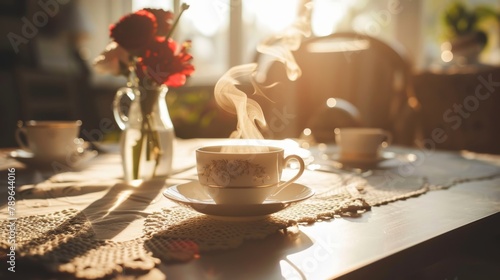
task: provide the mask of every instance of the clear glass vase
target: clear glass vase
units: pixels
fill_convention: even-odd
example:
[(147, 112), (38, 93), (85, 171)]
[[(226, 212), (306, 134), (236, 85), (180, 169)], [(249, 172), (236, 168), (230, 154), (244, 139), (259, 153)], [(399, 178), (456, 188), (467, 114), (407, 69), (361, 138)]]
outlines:
[[(161, 177), (167, 177), (170, 173), (172, 169), (173, 149), (173, 144), (175, 137), (174, 128), (168, 110), (166, 102), (166, 95), (168, 91), (168, 87), (164, 85), (142, 87), (133, 82), (129, 82), (128, 86), (120, 89), (117, 91), (113, 105), (114, 116), (117, 123), (121, 130), (120, 148), (125, 182), (129, 184), (135, 185), (143, 181)], [(123, 105), (123, 97), (128, 97), (131, 101), (126, 111)]]

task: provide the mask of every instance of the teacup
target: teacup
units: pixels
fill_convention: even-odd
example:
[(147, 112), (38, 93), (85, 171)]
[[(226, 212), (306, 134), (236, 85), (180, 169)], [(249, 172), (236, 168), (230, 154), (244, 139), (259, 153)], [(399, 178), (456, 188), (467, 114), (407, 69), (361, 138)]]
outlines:
[(23, 126), (17, 128), (15, 136), (18, 144), (23, 150), (30, 152), (37, 158), (54, 159), (63, 159), (78, 151), (81, 146), (81, 142), (78, 137), (81, 125), (81, 121), (39, 121), (32, 120), (25, 122)]
[(351, 161), (362, 160), (379, 159), (381, 150), (390, 144), (392, 138), (390, 133), (382, 129), (376, 128), (337, 128), (335, 131), (335, 138), (340, 150), (339, 155), (341, 160), (349, 160)]
[[(304, 171), (305, 165), (303, 159), (297, 155), (289, 155), (285, 157), (283, 148), (268, 146), (236, 145), (238, 146), (208, 146), (200, 148), (196, 150), (196, 159), (198, 176), (199, 182), (204, 192), (208, 194), (217, 204), (259, 204), (276, 194), (299, 178)], [(282, 173), (288, 162), (295, 160), (298, 162), (299, 167), (295, 176), (284, 182), (281, 181)]]

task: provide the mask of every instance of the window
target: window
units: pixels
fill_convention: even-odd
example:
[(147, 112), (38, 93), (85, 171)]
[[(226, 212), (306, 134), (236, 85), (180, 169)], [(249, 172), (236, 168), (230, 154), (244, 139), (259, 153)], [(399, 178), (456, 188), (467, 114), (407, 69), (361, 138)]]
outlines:
[[(193, 63), (197, 69), (190, 82), (191, 84), (204, 83), (213, 83), (232, 66), (240, 64), (252, 62), (256, 54), (256, 45), (266, 37), (280, 32), (289, 26), (295, 19), (301, 0), (173, 0), (169, 1), (161, 0), (133, 0), (131, 9), (136, 10), (146, 7), (153, 7), (174, 10), (179, 7), (181, 2), (189, 3), (190, 7), (183, 15), (175, 33), (174, 38), (179, 41), (190, 39), (193, 43), (192, 53), (194, 57)], [(315, 35), (327, 35), (334, 31), (339, 22), (345, 18), (345, 11), (353, 6), (349, 0), (332, 1), (328, 0), (315, 0), (316, 9), (313, 19), (313, 31)]]
[[(229, 0), (217, 0), (213, 1), (201, 0), (184, 0), (183, 2), (191, 6), (183, 15), (173, 35), (174, 39), (179, 42), (187, 40), (192, 40), (192, 48), (191, 52), (194, 58), (193, 63), (196, 68), (196, 70), (189, 82), (191, 85), (213, 83), (228, 69), (228, 55), (231, 51), (229, 44), (230, 41), (228, 32), (229, 28), (230, 4)], [(182, 1), (176, 0), (167, 1), (163, 0), (134, 0), (132, 6), (134, 11), (146, 7), (162, 8), (168, 10), (172, 10), (176, 14)]]
[[(213, 84), (232, 66), (252, 62), (256, 54), (256, 45), (262, 40), (271, 34), (280, 32), (294, 21), (299, 5), (306, 0), (135, 0), (113, 1), (93, 0), (95, 1), (79, 1), (80, 4), (87, 12), (93, 32), (84, 48), (89, 64), (102, 51), (109, 40), (107, 26), (115, 22), (126, 13), (146, 7), (161, 8), (177, 12), (180, 6), (184, 2), (190, 5), (190, 9), (185, 12), (173, 36), (177, 41), (192, 40), (192, 53), (194, 57), (193, 63), (197, 70), (189, 81), (189, 85), (206, 84)], [(324, 36), (336, 31), (347, 30), (354, 30), (378, 37), (393, 38), (395, 26), (400, 24), (395, 14), (387, 21), (381, 21), (389, 5), (397, 0), (372, 1), (362, 0), (312, 0), (314, 5), (311, 21), (312, 36)]]

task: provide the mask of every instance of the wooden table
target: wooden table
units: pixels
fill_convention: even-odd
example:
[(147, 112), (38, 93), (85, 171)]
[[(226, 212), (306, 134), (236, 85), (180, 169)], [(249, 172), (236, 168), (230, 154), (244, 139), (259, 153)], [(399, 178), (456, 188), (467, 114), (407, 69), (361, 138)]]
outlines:
[[(270, 237), (263, 241), (249, 242), (237, 250), (206, 255), (197, 260), (184, 264), (160, 266), (170, 279), (331, 279), (337, 278), (348, 279), (411, 279), (411, 276), (420, 277), (426, 274), (420, 270), (449, 258), (456, 261), (453, 267), (436, 267), (441, 272), (447, 272), (447, 277), (456, 276), (460, 272), (461, 258), (472, 247), (483, 251), (483, 246), (497, 246), (488, 248), (496, 251), (496, 257), (482, 263), (493, 275), (500, 276), (500, 270), (489, 265), (489, 261), (498, 263), (500, 224), (500, 178), (492, 181), (459, 185), (447, 190), (431, 192), (422, 196), (377, 207), (357, 218), (340, 218), (325, 222), (318, 222), (311, 226), (301, 226), (298, 236), (289, 238), (278, 235)], [(435, 276), (438, 272), (429, 269), (428, 274)], [(471, 188), (480, 190), (472, 192)]]
[[(331, 279), (335, 278), (352, 279), (419, 279), (438, 276), (442, 279), (461, 276), (476, 272), (472, 269), (480, 268), (482, 272), (491, 277), (500, 275), (500, 269), (490, 263), (498, 264), (500, 244), (500, 178), (496, 177), (491, 179), (461, 183), (448, 189), (431, 191), (423, 195), (375, 207), (357, 217), (338, 217), (329, 221), (317, 222), (311, 225), (300, 225), (296, 233), (287, 235), (276, 233), (263, 240), (249, 241), (236, 249), (224, 251), (214, 251), (201, 254), (200, 258), (187, 262), (161, 264), (145, 275), (137, 276), (141, 279), (200, 279)], [(41, 179), (38, 175), (18, 166), (20, 176), (34, 176), (18, 178), (18, 184)], [(5, 186), (6, 170), (0, 172), (2, 188), (0, 204), (5, 218), (7, 193)], [(21, 278), (32, 275), (33, 271), (21, 271), (14, 276)], [(0, 275), (12, 276), (4, 268)], [(122, 279), (130, 279), (125, 274)]]

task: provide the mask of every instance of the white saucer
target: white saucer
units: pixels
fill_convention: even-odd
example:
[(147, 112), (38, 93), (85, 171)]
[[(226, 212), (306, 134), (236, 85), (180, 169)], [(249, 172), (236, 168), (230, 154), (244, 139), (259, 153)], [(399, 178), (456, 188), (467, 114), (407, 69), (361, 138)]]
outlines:
[(417, 160), (416, 155), (412, 154), (399, 154), (394, 152), (384, 151), (378, 157), (374, 158), (355, 158), (357, 159), (349, 158), (350, 159), (341, 158), (339, 154), (332, 155), (332, 160), (333, 160), (345, 165), (358, 166), (373, 166), (378, 164), (384, 161), (391, 160), (397, 160), (403, 162), (413, 162)]
[(172, 186), (163, 191), (163, 195), (167, 198), (177, 203), (191, 208), (196, 211), (213, 217), (220, 220), (231, 221), (245, 221), (262, 219), (269, 215), (282, 210), (296, 203), (307, 199), (314, 195), (314, 191), (308, 187), (301, 184), (293, 183), (278, 193), (271, 199), (266, 200), (261, 204), (250, 204), (246, 205), (230, 204), (215, 204), (212, 198), (203, 192), (198, 181), (193, 181), (188, 183)]
[(78, 168), (84, 163), (98, 155), (97, 151), (85, 150), (81, 153), (77, 153), (67, 158), (44, 158), (36, 157), (33, 153), (20, 149), (13, 151), (9, 153), (9, 157), (18, 161), (28, 166), (44, 169), (50, 169), (54, 168), (55, 163), (57, 168)]

